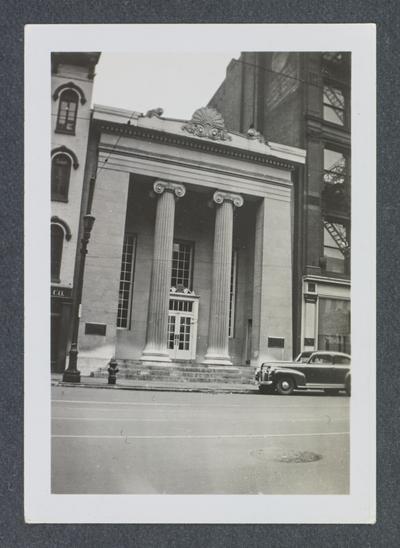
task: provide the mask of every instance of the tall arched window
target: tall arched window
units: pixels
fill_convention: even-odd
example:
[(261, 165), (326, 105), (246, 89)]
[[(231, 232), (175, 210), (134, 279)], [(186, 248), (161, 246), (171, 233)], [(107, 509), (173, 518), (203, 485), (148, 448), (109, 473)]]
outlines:
[(64, 231), (60, 225), (52, 223), (51, 226), (51, 282), (60, 282), (60, 274), (62, 254), (63, 247)]
[(56, 131), (64, 133), (69, 133), (74, 134), (75, 132), (76, 121), (78, 106), (78, 94), (71, 89), (67, 89), (61, 93), (59, 101), (59, 107), (57, 121)]
[(57, 154), (52, 158), (51, 181), (51, 199), (54, 201), (59, 201), (68, 202), (68, 194), (72, 160), (67, 154)]

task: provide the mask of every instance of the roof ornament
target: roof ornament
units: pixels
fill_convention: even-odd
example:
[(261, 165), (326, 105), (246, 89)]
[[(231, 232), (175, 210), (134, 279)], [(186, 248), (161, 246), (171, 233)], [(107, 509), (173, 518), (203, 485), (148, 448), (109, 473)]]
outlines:
[(266, 141), (263, 135), (258, 131), (254, 128), (253, 124), (251, 124), (250, 127), (247, 132), (247, 138), (251, 140), (256, 140), (263, 144), (267, 142)]
[(162, 108), (158, 107), (159, 108), (151, 109), (145, 114), (145, 117), (149, 117), (150, 118), (155, 116), (159, 118), (160, 117), (161, 117), (164, 111)]
[(182, 130), (187, 132), (197, 137), (202, 137), (211, 139), (224, 141), (231, 140), (231, 137), (228, 133), (223, 118), (219, 112), (212, 108), (207, 107), (203, 107), (196, 110), (192, 116), (191, 120), (182, 126)]

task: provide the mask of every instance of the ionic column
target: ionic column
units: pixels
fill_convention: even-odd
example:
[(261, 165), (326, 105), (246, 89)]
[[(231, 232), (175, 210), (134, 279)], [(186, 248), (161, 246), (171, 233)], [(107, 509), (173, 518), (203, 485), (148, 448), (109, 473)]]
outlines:
[(228, 344), (229, 340), (229, 308), (233, 228), (233, 215), (234, 207), (242, 207), (243, 199), (240, 195), (217, 191), (213, 194), (213, 199), (217, 206), (216, 212), (213, 255), (213, 263), (212, 284), (207, 352), (204, 359), (204, 363), (214, 365), (232, 365), (229, 354)]
[(161, 181), (156, 181), (153, 186), (154, 192), (159, 195), (157, 203), (154, 239), (154, 245), (148, 313), (146, 344), (140, 360), (168, 362), (170, 361), (167, 345), (168, 313), (169, 305), (169, 294), (171, 278), (174, 226), (175, 208), (175, 201), (177, 197), (183, 197), (186, 191), (184, 185)]

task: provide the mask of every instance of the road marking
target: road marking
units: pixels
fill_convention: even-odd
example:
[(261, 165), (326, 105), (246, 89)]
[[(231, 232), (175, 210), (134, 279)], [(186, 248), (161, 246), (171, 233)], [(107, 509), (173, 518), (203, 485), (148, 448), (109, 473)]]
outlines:
[(145, 406), (157, 406), (162, 405), (167, 406), (190, 407), (193, 405), (190, 403), (173, 403), (151, 402), (129, 402), (109, 401), (73, 400), (59, 400), (53, 399), (52, 402), (55, 403), (69, 403), (90, 404), (122, 405)]
[[(121, 417), (104, 417), (106, 418), (100, 417), (52, 417), (51, 421), (52, 420), (77, 421), (101, 421), (99, 422), (108, 421), (117, 421), (150, 422), (167, 422), (171, 423), (171, 419), (157, 418), (143, 418)], [(192, 422), (192, 419), (187, 419), (188, 421)]]
[[(55, 417), (53, 416), (51, 420), (76, 421), (97, 421), (101, 422), (110, 421), (151, 422), (167, 422), (171, 423), (172, 419), (170, 418), (143, 418), (121, 417)], [(294, 418), (274, 418), (268, 417), (267, 422), (283, 422), (287, 423), (300, 422), (344, 422), (348, 420), (347, 417), (343, 418), (333, 418), (326, 416), (324, 417)], [(181, 422), (188, 422), (193, 423), (194, 419), (191, 417), (187, 418), (183, 417), (178, 419)], [(249, 421), (254, 422), (254, 417), (249, 417)], [(179, 422), (178, 421), (175, 417), (175, 422)]]
[[(155, 402), (124, 402), (112, 401), (66, 400), (51, 399), (51, 403), (85, 404), (89, 405), (93, 404), (118, 405), (143, 406), (155, 406), (184, 407), (189, 407), (193, 408), (193, 402), (189, 403), (177, 403)], [(324, 409), (332, 408), (333, 409), (341, 409), (344, 407), (337, 405), (328, 405), (321, 407), (318, 405), (295, 405), (281, 405), (275, 408), (278, 410), (285, 408), (292, 409), (292, 408), (311, 409), (317, 408)], [(219, 408), (230, 408), (234, 407), (243, 409), (248, 408), (255, 409), (254, 407), (249, 405), (247, 406), (238, 404), (222, 405), (204, 403), (204, 408), (208, 409), (212, 407)], [(266, 407), (265, 408), (261, 407), (256, 409), (260, 411), (266, 410), (270, 413), (273, 409)], [(343, 408), (348, 410), (348, 405)]]
[(53, 434), (51, 438), (75, 438), (98, 439), (117, 439), (121, 440), (132, 439), (155, 439), (153, 440), (178, 439), (247, 439), (281, 437), (296, 437), (319, 436), (333, 436), (348, 435), (351, 433), (346, 431), (347, 432), (333, 432), (311, 433), (298, 433), (276, 434), (233, 434), (187, 435), (81, 435)]

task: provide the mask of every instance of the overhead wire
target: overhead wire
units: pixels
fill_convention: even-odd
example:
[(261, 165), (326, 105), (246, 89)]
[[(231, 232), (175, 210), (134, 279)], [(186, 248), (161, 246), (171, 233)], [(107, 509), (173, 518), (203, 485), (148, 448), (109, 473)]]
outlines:
[[(103, 161), (101, 166), (97, 170), (96, 175), (96, 179), (100, 173), (105, 167), (111, 155), (116, 148), (119, 142), (123, 135), (121, 134), (120, 134), (112, 147), (104, 161)], [(131, 115), (126, 123), (126, 125), (130, 125), (130, 121), (131, 121), (133, 116), (138, 112), (136, 111), (132, 111)]]
[[(309, 80), (307, 80), (285, 73), (281, 71), (276, 71), (272, 69), (269, 69), (264, 66), (258, 64), (252, 63), (238, 59), (232, 59), (231, 63), (232, 62), (252, 67), (262, 71), (271, 73), (285, 77), (291, 79), (298, 81), (304, 84), (313, 86), (323, 90), (324, 86), (322, 86)], [(334, 79), (337, 83), (343, 86), (350, 87), (349, 82), (341, 81), (343, 80)]]
[[(272, 69), (269, 69), (264, 66), (239, 59), (232, 59), (231, 63), (232, 62), (246, 66), (249, 66), (262, 71), (278, 75), (282, 77), (297, 81), (304, 84), (316, 87), (323, 90), (325, 87), (318, 84), (286, 73), (281, 71), (276, 71)], [(104, 169), (111, 155), (118, 145), (119, 142), (123, 135), (119, 135), (111, 149), (102, 164), (97, 170), (96, 177), (98, 176), (100, 172)], [(132, 111), (131, 115), (126, 123), (129, 125), (132, 118), (136, 111)], [(348, 86), (349, 84), (340, 80), (336, 80), (340, 85)], [(80, 119), (89, 120), (91, 117), (80, 117), (78, 116), (75, 118)], [(52, 116), (59, 116), (55, 112)]]

